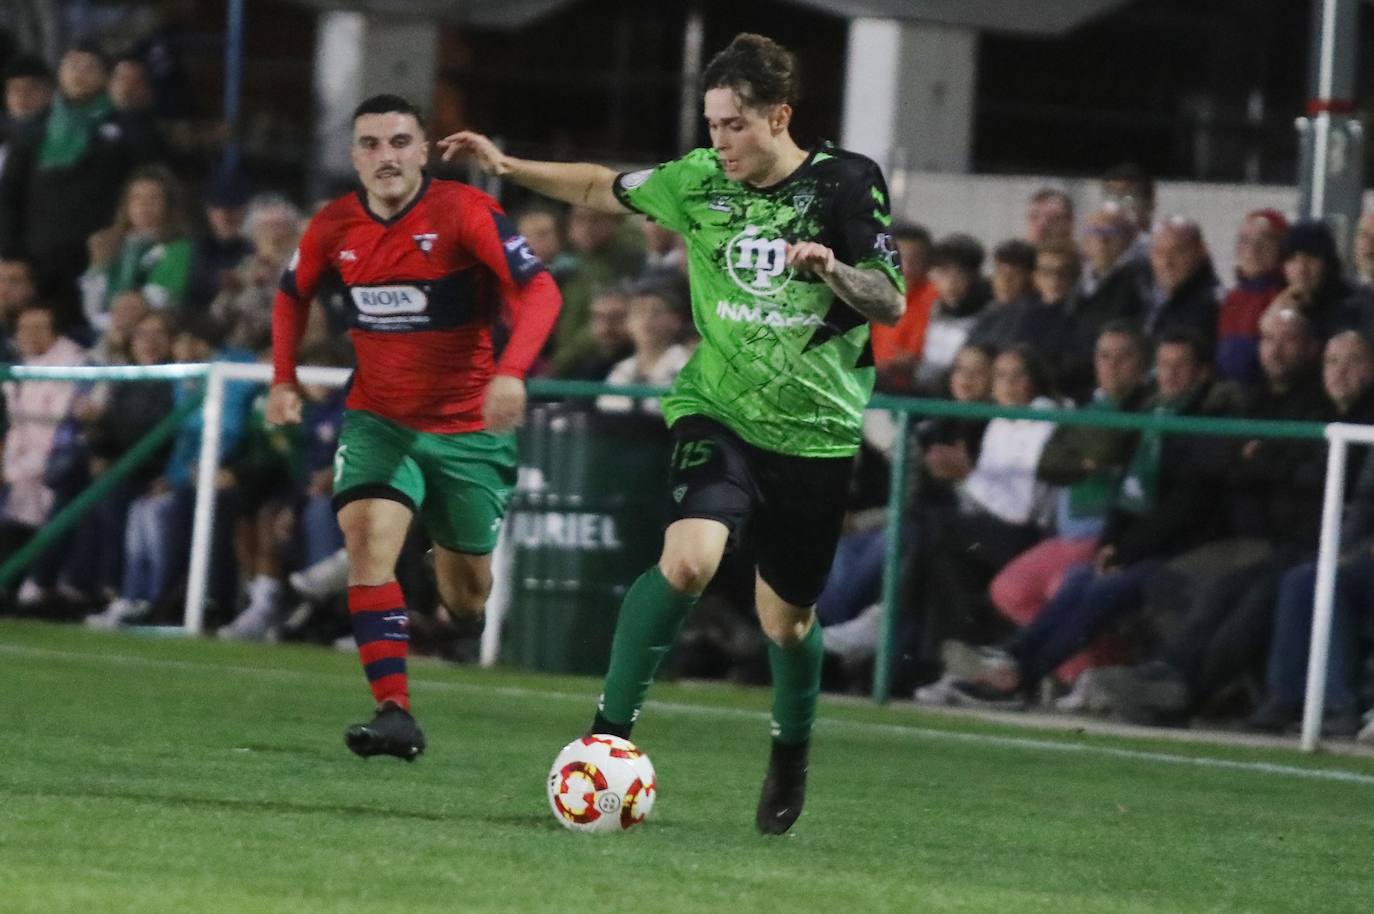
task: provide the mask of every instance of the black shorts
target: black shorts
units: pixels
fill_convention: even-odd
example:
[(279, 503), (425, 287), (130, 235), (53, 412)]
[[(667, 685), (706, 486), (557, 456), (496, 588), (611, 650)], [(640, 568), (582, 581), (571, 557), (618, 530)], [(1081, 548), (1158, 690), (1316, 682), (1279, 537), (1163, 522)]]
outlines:
[(686, 416), (672, 425), (673, 450), (670, 462), (669, 521), (693, 518), (715, 519), (728, 527), (733, 545), (747, 545), (757, 557), (759, 575), (782, 599), (795, 606), (812, 606), (823, 590), (842, 527), (854, 458), (810, 458), (771, 452), (746, 443), (722, 423), (702, 416)]

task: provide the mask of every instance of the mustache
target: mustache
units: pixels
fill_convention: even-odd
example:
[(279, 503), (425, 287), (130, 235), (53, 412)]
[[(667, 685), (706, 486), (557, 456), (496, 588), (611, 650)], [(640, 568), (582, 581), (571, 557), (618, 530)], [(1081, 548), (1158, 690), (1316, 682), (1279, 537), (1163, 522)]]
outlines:
[(380, 177), (399, 176), (402, 172), (394, 167), (388, 166), (379, 169), (374, 172), (374, 177)]

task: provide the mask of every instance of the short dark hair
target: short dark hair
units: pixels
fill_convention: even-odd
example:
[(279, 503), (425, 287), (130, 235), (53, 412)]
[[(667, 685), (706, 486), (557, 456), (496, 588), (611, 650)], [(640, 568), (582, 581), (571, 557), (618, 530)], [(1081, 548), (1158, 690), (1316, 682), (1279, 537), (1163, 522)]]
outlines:
[(1323, 220), (1301, 220), (1292, 224), (1284, 235), (1281, 242), (1281, 256), (1285, 260), (1297, 254), (1306, 254), (1318, 258), (1328, 265), (1339, 262), (1338, 248), (1330, 227)]
[(81, 53), (93, 56), (97, 58), (107, 73), (112, 69), (112, 63), (110, 57), (99, 43), (91, 39), (80, 39), (72, 43), (66, 48), (64, 55), (72, 53)]
[(11, 79), (30, 78), (40, 79), (51, 84), (53, 80), (53, 74), (51, 69), (42, 58), (31, 54), (24, 54), (13, 58), (5, 68), (3, 74), (3, 78), (6, 82)]
[(185, 334), (205, 342), (213, 349), (217, 349), (222, 345), (225, 334), (223, 326), (211, 315), (205, 312), (184, 310), (177, 313), (171, 332), (174, 337)]
[(1081, 274), (1082, 266), (1082, 257), (1076, 245), (1066, 240), (1051, 240), (1040, 243), (1035, 250), (1036, 260), (1042, 255), (1049, 255), (1063, 258), (1067, 260), (1073, 271), (1076, 279)]
[(1157, 335), (1155, 346), (1155, 350), (1164, 345), (1180, 345), (1187, 346), (1191, 351), (1196, 362), (1203, 366), (1210, 366), (1213, 362), (1212, 348), (1200, 332), (1190, 327), (1179, 325), (1174, 325), (1167, 328)]
[(702, 92), (718, 88), (727, 88), (737, 93), (743, 106), (759, 107), (785, 103), (792, 104), (799, 100), (801, 89), (799, 66), (794, 55), (782, 45), (762, 35), (751, 33), (741, 33), (709, 62), (702, 76)]
[(1028, 343), (1021, 342), (1005, 347), (998, 351), (998, 357), (1009, 354), (1014, 355), (1021, 360), (1033, 387), (1033, 396), (1054, 396), (1054, 380), (1052, 371), (1047, 360), (1040, 350)]
[(1148, 342), (1142, 331), (1135, 323), (1123, 318), (1114, 318), (1105, 322), (1097, 333), (1096, 339), (1099, 340), (1108, 334), (1122, 336), (1128, 340), (1132, 348), (1144, 363), (1149, 361), (1149, 351)]
[(399, 95), (383, 93), (375, 95), (363, 100), (355, 109), (352, 116), (353, 122), (363, 115), (376, 114), (396, 113), (413, 116), (422, 131), (426, 129), (423, 115), (420, 109), (408, 100)]
[(929, 260), (931, 266), (953, 266), (973, 274), (979, 273), (985, 257), (985, 252), (981, 243), (969, 234), (955, 233), (941, 238), (931, 249)]
[(1123, 182), (1130, 183), (1140, 188), (1142, 199), (1149, 203), (1153, 203), (1155, 198), (1155, 179), (1139, 165), (1133, 162), (1124, 162), (1109, 168), (1102, 176), (1102, 182)]
[(897, 222), (892, 225), (891, 233), (894, 240), (913, 241), (919, 243), (928, 249), (933, 245), (933, 239), (929, 230), (925, 226), (915, 223)]
[(1028, 273), (1033, 271), (1036, 257), (1036, 249), (1034, 245), (1021, 239), (1009, 239), (1001, 243), (994, 249), (993, 256), (994, 263), (1008, 264), (1023, 270)]
[(1074, 214), (1074, 206), (1072, 198), (1063, 190), (1051, 187), (1042, 187), (1034, 192), (1029, 199), (1028, 203), (1038, 203), (1050, 200), (1060, 201), (1072, 218)]
[(627, 291), (631, 297), (654, 297), (664, 302), (673, 313), (685, 320), (690, 320), (689, 293), (685, 279), (676, 270), (654, 270), (627, 285)]
[(29, 258), (19, 255), (0, 255), (0, 264), (15, 265), (15, 264), (23, 266), (31, 280), (36, 281), (37, 275), (37, 271), (34, 262)]
[(996, 347), (989, 343), (965, 341), (956, 351), (955, 356), (962, 352), (969, 350), (978, 352), (984, 356), (990, 363), (996, 358), (998, 351)]

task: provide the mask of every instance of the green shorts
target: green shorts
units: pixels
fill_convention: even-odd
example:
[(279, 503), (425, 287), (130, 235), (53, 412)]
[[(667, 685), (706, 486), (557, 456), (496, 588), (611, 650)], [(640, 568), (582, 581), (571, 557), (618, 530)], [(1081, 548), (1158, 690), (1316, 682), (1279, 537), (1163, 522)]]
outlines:
[(412, 430), (367, 411), (347, 410), (334, 459), (334, 506), (336, 511), (352, 501), (368, 498), (384, 498), (404, 503), (418, 514), (433, 542), (447, 549), (472, 554), (485, 554), (493, 551), (504, 513), (517, 476), (517, 448), (514, 434), (499, 435), (484, 431), (461, 433), (431, 433)]

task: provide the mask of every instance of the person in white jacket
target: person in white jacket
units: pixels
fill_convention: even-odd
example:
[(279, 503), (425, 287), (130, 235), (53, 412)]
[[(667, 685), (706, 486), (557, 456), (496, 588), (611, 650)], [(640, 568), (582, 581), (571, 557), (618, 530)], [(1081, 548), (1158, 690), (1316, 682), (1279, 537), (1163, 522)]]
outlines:
[[(672, 279), (648, 279), (632, 289), (626, 326), (634, 347), (633, 354), (617, 363), (605, 379), (610, 384), (641, 384), (670, 386), (690, 358), (691, 350), (682, 342), (687, 321), (684, 297)], [(597, 398), (596, 406), (601, 412), (662, 414), (658, 398), (640, 399), (627, 396), (606, 394)]]
[[(917, 520), (919, 527), (909, 573), (907, 606), (914, 627), (908, 634), (908, 647), (916, 665), (933, 664), (941, 641), (948, 637), (987, 638), (1001, 625), (987, 598), (987, 586), (995, 574), (1013, 557), (1040, 540), (1051, 522), (1056, 489), (1036, 477), (1036, 470), (1044, 447), (1054, 428), (1053, 422), (1018, 418), (995, 418), (987, 424), (975, 462), (961, 443), (934, 445), (926, 451), (926, 464), (932, 476), (956, 484), (957, 507), (929, 511)], [(1010, 407), (1054, 408), (1049, 372), (1033, 348), (1019, 344), (1000, 352), (993, 364), (993, 399), (998, 405)]]
[[(1045, 444), (1054, 429), (1054, 423), (1027, 419), (995, 418), (986, 427), (976, 464), (961, 445), (935, 445), (927, 452), (927, 465), (935, 477), (958, 483), (961, 515), (986, 515), (1012, 527), (1045, 526), (1053, 506), (1054, 489), (1036, 477), (1036, 468)], [(1052, 408), (1058, 404), (1050, 395), (1049, 378), (1039, 358), (1030, 347), (1019, 345), (1000, 352), (993, 365), (993, 399), (999, 406)]]
[[(29, 538), (47, 519), (54, 502), (54, 493), (44, 483), (44, 474), (58, 427), (69, 415), (77, 393), (77, 385), (72, 381), (6, 381), (3, 386), (10, 426), (4, 438), (3, 477), (7, 488), (1, 516), (0, 551), (11, 552)], [(20, 312), (17, 320), (14, 345), (24, 366), (73, 366), (85, 363), (85, 352), (77, 343), (56, 333), (54, 311), (42, 305), (31, 305)]]

